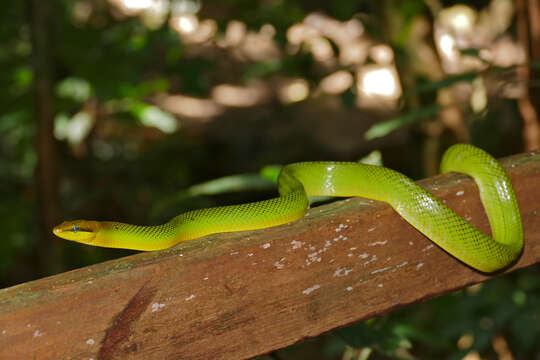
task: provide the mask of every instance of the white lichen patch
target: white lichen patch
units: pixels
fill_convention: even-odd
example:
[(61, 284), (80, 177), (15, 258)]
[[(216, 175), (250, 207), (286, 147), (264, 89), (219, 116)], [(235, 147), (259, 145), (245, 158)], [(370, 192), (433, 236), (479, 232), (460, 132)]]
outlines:
[(331, 244), (331, 241), (329, 244), (328, 240), (324, 247), (318, 250), (315, 249), (318, 249), (314, 246), (309, 246), (309, 248), (304, 248), (305, 250), (309, 250), (314, 252), (308, 254), (306, 259), (305, 260), (306, 265), (309, 265), (314, 262), (321, 262), (322, 259), (320, 255), (328, 250), (328, 249)]
[(416, 270), (418, 270), (423, 267), (424, 263), (420, 263), (416, 265)]
[(415, 244), (411, 241), (409, 241), (409, 245), (412, 246)]
[(340, 268), (334, 271), (333, 277), (340, 277), (347, 276), (351, 271), (352, 273), (352, 269), (342, 268)]
[(369, 264), (369, 263), (373, 262), (377, 260), (377, 255), (373, 255), (368, 261), (364, 262), (364, 266)]
[(160, 303), (156, 302), (151, 305), (151, 312), (155, 312), (164, 307), (165, 307), (165, 304), (164, 303)]
[(231, 252), (230, 255), (236, 255), (240, 253), (237, 251), (233, 251), (235, 252)]
[(339, 232), (349, 227), (348, 225), (340, 223), (336, 229), (335, 227), (335, 232)]
[(368, 243), (368, 247), (369, 246), (386, 245), (388, 241), (389, 240), (386, 240), (382, 241), (377, 241), (370, 243)]
[(278, 269), (282, 269), (286, 266), (281, 262), (285, 260), (285, 257), (283, 257), (278, 261), (274, 262), (274, 266)]
[(37, 329), (34, 332), (33, 336), (34, 338), (43, 336), (45, 334)]
[(248, 253), (247, 256), (250, 257), (254, 255), (253, 253)]
[(373, 227), (371, 228), (370, 228), (366, 231), (370, 232), (374, 231), (376, 228), (377, 227)]
[(424, 252), (429, 250), (434, 247), (434, 244), (431, 244), (422, 249), (423, 252), (424, 250)]
[(306, 265), (309, 265), (314, 262), (321, 262), (322, 258), (319, 256), (317, 255), (321, 254), (317, 251), (307, 255), (307, 258), (305, 259)]
[(95, 340), (93, 338), (89, 338), (88, 340), (87, 338), (86, 344), (91, 346), (95, 344)]
[(189, 301), (195, 298), (196, 296), (197, 295), (193, 294), (184, 299), (185, 301)]
[(353, 287), (351, 286), (349, 286), (345, 289), (348, 291), (352, 291), (353, 289)]
[(294, 250), (302, 247), (304, 243), (304, 242), (299, 241), (295, 240), (294, 240), (290, 243), (292, 246), (292, 248), (290, 249)]
[(400, 268), (408, 264), (408, 261), (405, 261), (401, 263), (396, 266), (396, 268)]
[(336, 242), (342, 240), (343, 240), (343, 241), (348, 239), (348, 237), (343, 235), (338, 235), (338, 236), (333, 238), (333, 241)]
[(266, 243), (260, 246), (260, 247), (264, 249), (266, 249), (270, 247), (271, 245), (270, 243)]
[(380, 282), (377, 286), (380, 288), (384, 287), (383, 286), (382, 282), (381, 284)]
[(463, 192), (465, 191), (461, 190), (457, 192), (456, 191), (456, 196), (461, 196), (465, 193)]
[(374, 274), (387, 271), (393, 268), (391, 267), (393, 266), (388, 266), (386, 267), (372, 271), (371, 274)]
[(360, 254), (357, 256), (362, 259), (364, 259), (370, 256), (368, 255), (370, 254), (364, 253)]
[(302, 291), (303, 294), (307, 295), (316, 290), (320, 288), (320, 285), (317, 284), (313, 286), (306, 289)]

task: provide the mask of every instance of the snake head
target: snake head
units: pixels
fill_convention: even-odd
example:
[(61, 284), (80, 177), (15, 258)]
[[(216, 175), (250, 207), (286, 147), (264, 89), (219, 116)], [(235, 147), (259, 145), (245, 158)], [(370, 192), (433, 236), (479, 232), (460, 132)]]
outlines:
[(97, 233), (101, 230), (102, 227), (99, 222), (95, 221), (81, 220), (74, 220), (72, 221), (66, 221), (57, 226), (53, 230), (53, 234), (59, 237), (64, 239), (87, 244), (92, 244), (92, 240), (96, 237)]

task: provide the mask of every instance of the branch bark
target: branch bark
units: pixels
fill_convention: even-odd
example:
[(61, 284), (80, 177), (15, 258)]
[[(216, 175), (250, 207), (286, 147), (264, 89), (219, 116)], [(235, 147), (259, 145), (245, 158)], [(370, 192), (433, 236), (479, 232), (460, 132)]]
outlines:
[[(388, 205), (359, 198), (354, 198), (311, 209), (303, 220), (287, 225), (257, 231), (214, 235), (188, 242), (163, 251), (143, 253), (0, 290), (0, 359), (45, 359), (236, 359), (254, 357), (337, 328), (456, 290), (492, 278), (469, 268), (442, 251), (403, 220)], [(515, 187), (524, 224), (525, 248), (519, 261), (500, 275), (537, 263), (540, 257), (540, 151), (510, 157), (503, 161)], [(421, 181), (423, 185), (483, 231), (490, 231), (474, 182), (464, 175), (448, 174)]]

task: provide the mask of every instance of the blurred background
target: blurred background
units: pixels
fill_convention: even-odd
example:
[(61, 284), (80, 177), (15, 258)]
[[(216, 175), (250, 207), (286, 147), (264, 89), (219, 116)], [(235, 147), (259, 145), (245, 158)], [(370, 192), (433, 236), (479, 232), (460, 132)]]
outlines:
[[(53, 238), (51, 228), (63, 220), (78, 218), (120, 221), (139, 224), (160, 223), (188, 209), (260, 200), (276, 195), (272, 185), (257, 175), (264, 166), (306, 160), (357, 160), (371, 153), (386, 165), (417, 179), (436, 174), (441, 153), (455, 142), (470, 142), (499, 157), (540, 148), (540, 130), (537, 111), (540, 101), (540, 3), (536, 0), (446, 1), (286, 0), (3, 0), (0, 6), (0, 246), (0, 288), (133, 253), (123, 250), (90, 247)], [(272, 359), (387, 359), (391, 358), (450, 359), (540, 359), (540, 284), (537, 265), (502, 278), (494, 280), (269, 354)]]

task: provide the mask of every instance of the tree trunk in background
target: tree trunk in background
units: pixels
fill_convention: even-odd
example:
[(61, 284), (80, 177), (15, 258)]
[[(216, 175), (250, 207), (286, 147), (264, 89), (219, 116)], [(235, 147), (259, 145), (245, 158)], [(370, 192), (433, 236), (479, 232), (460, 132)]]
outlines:
[(36, 144), (37, 166), (35, 180), (39, 203), (37, 216), (39, 224), (39, 246), (37, 250), (39, 276), (54, 273), (62, 270), (59, 241), (55, 239), (51, 232), (52, 227), (58, 223), (59, 216), (57, 150), (53, 133), (54, 125), (54, 70), (52, 53), (51, 30), (53, 11), (56, 5), (56, 1), (27, 0), (30, 19), (32, 50), (32, 62), (34, 73), (34, 115), (37, 122)]
[[(538, 111), (540, 104), (540, 88), (530, 86), (530, 78), (537, 79), (540, 74), (540, 70), (532, 70), (528, 64), (518, 68), (518, 80), (525, 82), (526, 91), (522, 98), (518, 100), (519, 109), (523, 119), (523, 139), (526, 150), (534, 150), (540, 148), (540, 125), (538, 119)], [(516, 0), (517, 31), (519, 40), (525, 48), (528, 62), (540, 62), (540, 5), (538, 0)]]

